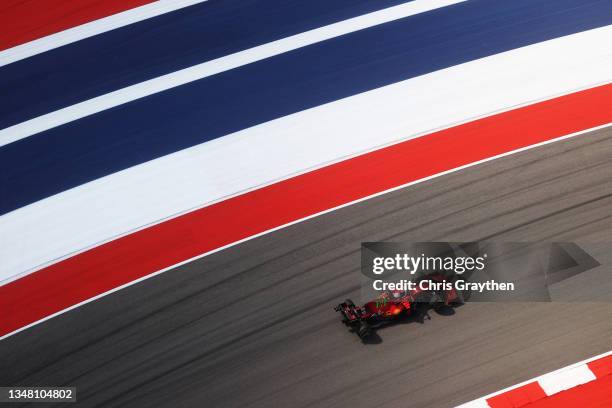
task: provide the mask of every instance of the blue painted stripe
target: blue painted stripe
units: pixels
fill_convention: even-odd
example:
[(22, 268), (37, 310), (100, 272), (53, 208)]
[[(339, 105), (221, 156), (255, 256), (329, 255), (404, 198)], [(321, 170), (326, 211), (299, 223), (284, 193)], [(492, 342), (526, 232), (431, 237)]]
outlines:
[(191, 66), (285, 37), (405, 2), (407, 0), (291, 0), (209, 0), (209, 1), (108, 32), (0, 68), (0, 95), (11, 95), (11, 98), (0, 98), (0, 129), (115, 90)]
[(0, 209), (3, 213), (78, 185), (146, 161), (276, 118), (398, 81), (511, 49), (612, 23), (612, 2), (605, 0), (530, 0), (500, 1), (480, 0), (456, 5), (382, 25), (300, 49), (198, 81), (91, 116), (27, 138), (0, 148), (0, 165), (2, 200)]

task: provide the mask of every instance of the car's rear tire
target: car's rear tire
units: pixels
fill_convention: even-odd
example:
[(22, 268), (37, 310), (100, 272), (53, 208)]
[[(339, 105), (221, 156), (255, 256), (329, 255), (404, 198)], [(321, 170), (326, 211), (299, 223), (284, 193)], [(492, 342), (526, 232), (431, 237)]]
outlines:
[(358, 328), (357, 331), (358, 336), (362, 339), (364, 339), (368, 337), (372, 334), (372, 330), (369, 324), (365, 322), (361, 322), (361, 323)]

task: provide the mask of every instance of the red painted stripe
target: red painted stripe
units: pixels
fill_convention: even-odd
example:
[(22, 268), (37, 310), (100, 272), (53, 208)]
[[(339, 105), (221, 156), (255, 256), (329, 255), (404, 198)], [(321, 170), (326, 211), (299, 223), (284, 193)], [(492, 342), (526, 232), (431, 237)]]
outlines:
[(373, 194), (473, 162), (575, 132), (612, 122), (612, 85), (606, 85), (493, 116), (408, 141), (326, 167), (204, 208), (105, 244), (0, 287), (0, 310), (4, 310), (0, 322), (0, 336), (102, 293), (182, 261), (270, 229)]
[(0, 50), (6, 49), (104, 17), (153, 2), (153, 0), (30, 0), (4, 0), (0, 6)]
[(528, 405), (524, 408), (577, 408), (581, 407), (596, 408), (607, 408), (612, 407), (612, 376), (607, 376), (553, 395)]
[(536, 381), (506, 392), (491, 398), (487, 399), (487, 404), (492, 408), (514, 408), (525, 407), (531, 403), (547, 397), (547, 395), (537, 381)]
[(612, 355), (595, 360), (587, 364), (589, 368), (598, 379), (605, 376), (612, 375)]

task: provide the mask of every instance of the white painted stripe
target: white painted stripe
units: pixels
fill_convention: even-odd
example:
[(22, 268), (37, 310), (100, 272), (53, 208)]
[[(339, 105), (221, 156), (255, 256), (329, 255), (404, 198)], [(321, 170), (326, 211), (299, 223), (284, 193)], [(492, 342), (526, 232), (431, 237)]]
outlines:
[(577, 366), (558, 372), (554, 375), (544, 376), (538, 380), (540, 385), (548, 396), (552, 395), (557, 393), (594, 380), (597, 378), (585, 363)]
[(186, 7), (203, 2), (208, 0), (159, 0), (154, 2), (93, 21), (56, 33), (1, 51), (0, 52), (0, 67), (68, 44), (151, 18)]
[[(316, 43), (370, 27), (453, 4), (459, 3), (466, 0), (415, 0), (415, 1), (374, 12), (295, 35), (212, 60), (93, 98), (0, 130), (0, 146), (13, 142), (78, 119), (160, 92), (235, 68)], [(0, 53), (0, 67), (2, 64), (2, 53)]]
[[(526, 385), (538, 381), (542, 386), (542, 381), (548, 381), (547, 379), (559, 376), (564, 376), (565, 371), (572, 371), (584, 365), (588, 370), (588, 364), (594, 361), (602, 359), (612, 355), (612, 350), (589, 358), (587, 359), (559, 369), (535, 378), (530, 379), (514, 385), (495, 392), (456, 407), (457, 408), (471, 408), (471, 404), (480, 401), (485, 401), (491, 398), (508, 392)], [(555, 395), (546, 392), (546, 388), (544, 391), (549, 395)], [(483, 407), (487, 407), (489, 405), (483, 405)], [(595, 380), (596, 378), (591, 379)]]
[(574, 91), (612, 81), (612, 25), (506, 52), (394, 84), (271, 121), (122, 171), (26, 206), (0, 217), (0, 280), (5, 283), (78, 252), (160, 221), (235, 195), (360, 154), (477, 118)]

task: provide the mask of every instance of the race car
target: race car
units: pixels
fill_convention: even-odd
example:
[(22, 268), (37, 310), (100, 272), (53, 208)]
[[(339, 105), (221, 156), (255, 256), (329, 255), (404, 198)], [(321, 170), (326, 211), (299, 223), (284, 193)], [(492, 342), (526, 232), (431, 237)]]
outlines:
[[(375, 329), (409, 316), (415, 316), (422, 319), (429, 309), (438, 309), (460, 305), (469, 298), (470, 293), (457, 291), (454, 287), (444, 290), (424, 290), (417, 284), (415, 289), (406, 291), (388, 291), (381, 293), (380, 297), (361, 306), (356, 306), (351, 299), (347, 299), (333, 309), (341, 313), (343, 323), (351, 328), (361, 339), (365, 339), (371, 335)], [(421, 278), (430, 282), (443, 282), (446, 278), (440, 274)]]

